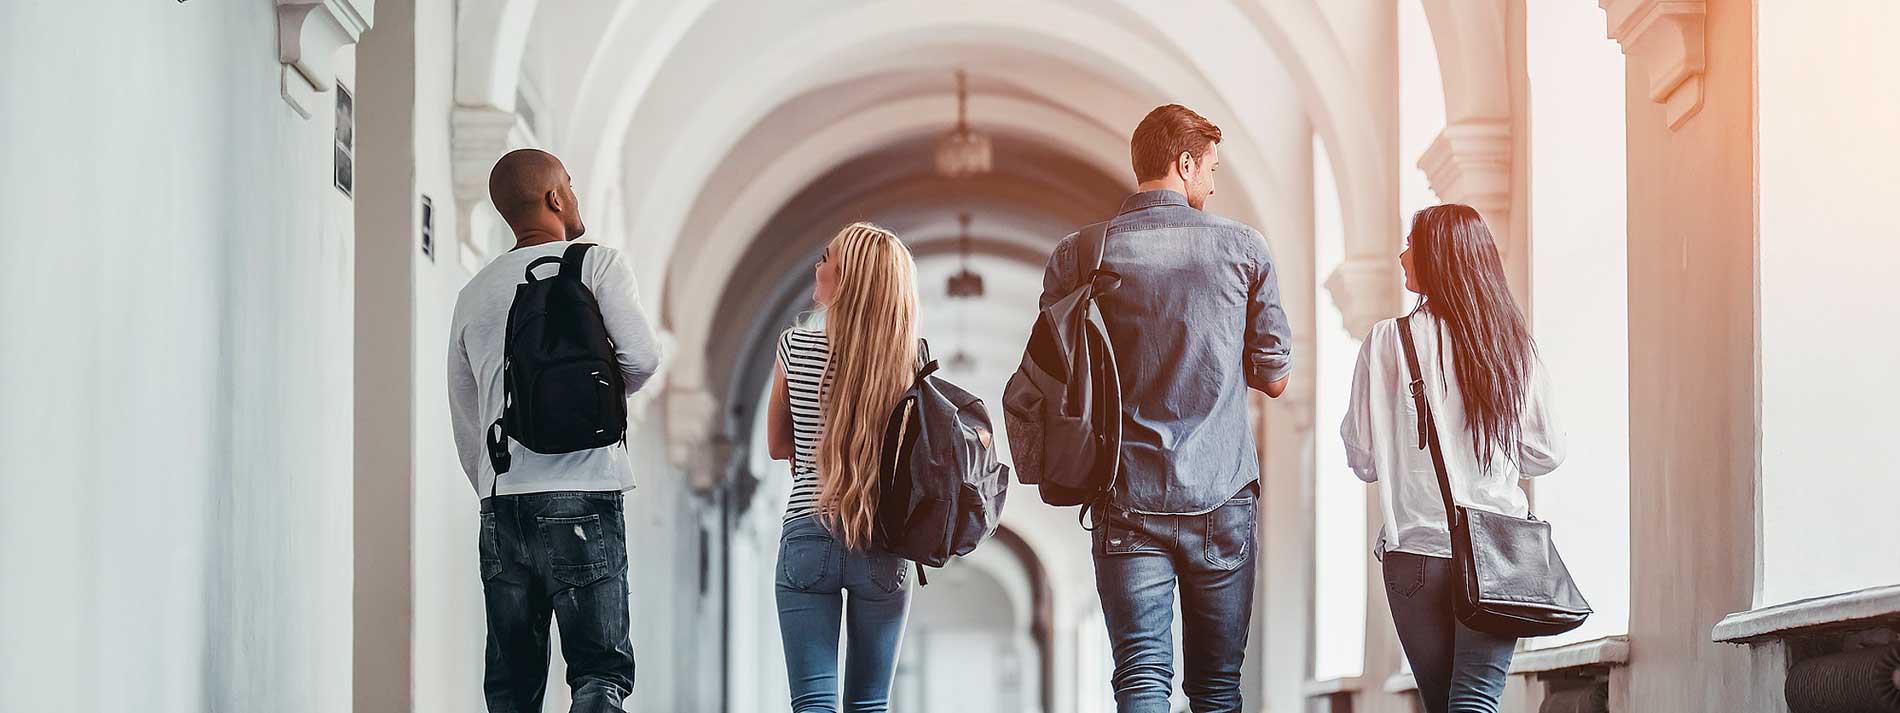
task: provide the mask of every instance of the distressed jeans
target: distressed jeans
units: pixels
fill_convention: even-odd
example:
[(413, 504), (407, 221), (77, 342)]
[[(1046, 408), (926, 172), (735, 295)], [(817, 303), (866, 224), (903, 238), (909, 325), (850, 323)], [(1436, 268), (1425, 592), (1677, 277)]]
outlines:
[[(881, 551), (851, 550), (826, 528), (818, 516), (806, 516), (785, 523), (781, 538), (775, 589), (793, 713), (884, 713), (887, 708), (910, 602), (907, 576), (911, 562)], [(838, 651), (841, 625), (846, 643), (842, 710), (839, 705)]]
[(1171, 630), (1177, 586), (1182, 610), (1183, 688), (1195, 713), (1236, 713), (1243, 709), (1240, 685), (1253, 601), (1255, 575), (1256, 489), (1250, 486), (1212, 511), (1201, 515), (1148, 515), (1112, 508), (1103, 512), (1092, 535), (1097, 586), (1114, 658), (1113, 685), (1119, 713), (1167, 713), (1173, 678), (1173, 639)]
[(1412, 668), (1426, 713), (1497, 713), (1517, 639), (1475, 631), (1457, 621), (1455, 611), (1456, 582), (1451, 559), (1400, 552), (1384, 553), (1382, 567), (1388, 598), (1402, 648)]
[(622, 494), (618, 492), (547, 492), (486, 498), (482, 501), (480, 543), (481, 569), (488, 625), (485, 680), (486, 701), (490, 713), (541, 713), (549, 659), (549, 615), (558, 623), (574, 713), (621, 711), (621, 702), (632, 692), (634, 661), (630, 639), (626, 549)]

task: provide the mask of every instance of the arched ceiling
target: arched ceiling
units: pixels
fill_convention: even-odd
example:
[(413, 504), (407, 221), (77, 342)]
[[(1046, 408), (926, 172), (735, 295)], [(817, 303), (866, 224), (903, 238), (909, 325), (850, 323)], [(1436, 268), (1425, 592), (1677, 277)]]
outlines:
[[(471, 18), (535, 17), (523, 73), (532, 76), (560, 149), (582, 188), (617, 197), (589, 205), (616, 213), (601, 238), (640, 255), (642, 290), (678, 343), (667, 387), (680, 393), (715, 394), (731, 386), (729, 375), (706, 357), (723, 352), (735, 319), (766, 319), (798, 289), (794, 281), (769, 284), (760, 274), (784, 271), (756, 255), (800, 243), (776, 223), (794, 217), (810, 223), (809, 236), (833, 213), (785, 211), (834, 170), (901, 145), (920, 145), (949, 127), (953, 115), (949, 70), (960, 66), (972, 72), (971, 120), (977, 128), (1092, 167), (1126, 192), (1127, 133), (1147, 109), (1172, 100), (1192, 106), (1224, 126), (1223, 181), (1214, 209), (1262, 228), (1272, 241), (1304, 238), (1289, 214), (1312, 207), (1290, 205), (1277, 187), (1302, 179), (1270, 157), (1309, 147), (1304, 137), (1317, 130), (1328, 146), (1354, 251), (1383, 254), (1392, 237), (1393, 159), (1379, 81), (1363, 53), (1362, 28), (1334, 26), (1320, 0), (1202, 0), (1187, 8), (1135, 0), (967, 0), (957, 3), (851, 0), (812, 5), (725, 0), (462, 0)], [(1080, 216), (1010, 198), (1036, 175), (999, 178), (991, 196), (948, 196), (973, 203), (991, 220), (986, 247), (1010, 254), (1107, 213)], [(949, 234), (946, 215), (923, 206), (937, 186), (910, 176), (877, 197), (885, 214), (929, 235)], [(507, 57), (514, 39), (491, 37), (486, 56)], [(495, 75), (474, 75), (473, 85), (500, 87)]]

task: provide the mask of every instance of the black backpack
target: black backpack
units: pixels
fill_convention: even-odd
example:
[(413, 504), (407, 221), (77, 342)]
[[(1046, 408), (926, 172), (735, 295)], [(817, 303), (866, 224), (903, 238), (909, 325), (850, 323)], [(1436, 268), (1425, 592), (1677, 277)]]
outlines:
[(884, 550), (916, 562), (921, 584), (924, 566), (942, 567), (953, 556), (966, 555), (996, 531), (1006, 497), (1010, 471), (996, 456), (990, 419), (981, 399), (935, 375), (939, 364), (930, 358), (925, 344), (922, 368), (888, 419), (881, 462), (876, 540)]
[[(584, 256), (593, 244), (573, 243), (559, 257), (547, 256), (532, 261), (525, 270), (526, 282), (518, 286), (508, 315), (504, 352), (504, 407), (502, 416), (488, 430), (488, 450), (497, 478), (510, 469), (510, 455), (505, 441), (511, 438), (536, 453), (555, 454), (581, 451), (624, 442), (627, 426), (626, 395), (614, 345), (608, 335), (595, 296), (581, 281)], [(558, 262), (559, 274), (551, 278), (536, 278), (535, 268)]]
[(1114, 353), (1096, 300), (1120, 286), (1120, 275), (1100, 268), (1108, 223), (1098, 223), (1079, 230), (1075, 245), (1077, 283), (1069, 293), (1039, 313), (1019, 368), (1008, 381), (1004, 397), (1004, 413), (1014, 464), (1021, 482), (1038, 485), (1040, 497), (1051, 506), (1084, 505), (1080, 518), (1110, 495), (1119, 475), (1121, 435), (1121, 387)]

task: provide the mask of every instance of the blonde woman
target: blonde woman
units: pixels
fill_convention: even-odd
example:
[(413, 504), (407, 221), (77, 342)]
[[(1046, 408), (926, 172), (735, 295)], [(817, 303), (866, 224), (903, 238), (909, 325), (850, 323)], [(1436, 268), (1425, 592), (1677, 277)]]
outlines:
[[(840, 230), (815, 265), (814, 299), (826, 310), (823, 328), (787, 330), (779, 340), (774, 384), (768, 411), (770, 456), (793, 463), (794, 485), (783, 526), (775, 588), (793, 712), (885, 712), (910, 600), (906, 579), (909, 562), (879, 549), (872, 541), (883, 433), (892, 408), (914, 379), (918, 362), (917, 297), (912, 259), (906, 247), (890, 232), (862, 222)], [(847, 643), (841, 709), (838, 658), (841, 620)]]

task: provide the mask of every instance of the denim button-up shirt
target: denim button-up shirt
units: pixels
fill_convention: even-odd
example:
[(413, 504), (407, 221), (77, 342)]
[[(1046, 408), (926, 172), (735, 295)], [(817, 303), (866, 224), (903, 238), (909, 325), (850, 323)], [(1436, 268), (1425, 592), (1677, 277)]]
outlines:
[[(1180, 193), (1160, 189), (1129, 196), (1108, 226), (1102, 267), (1122, 275), (1121, 286), (1098, 301), (1118, 363), (1123, 395), (1122, 469), (1114, 505), (1138, 513), (1188, 515), (1212, 511), (1258, 478), (1259, 469), (1247, 403), (1247, 387), (1261, 389), (1291, 372), (1291, 338), (1272, 260), (1263, 234), (1249, 226), (1192, 208)], [(1072, 290), (1078, 279), (1073, 233), (1059, 242), (1046, 269), (1041, 304), (1046, 307)]]

